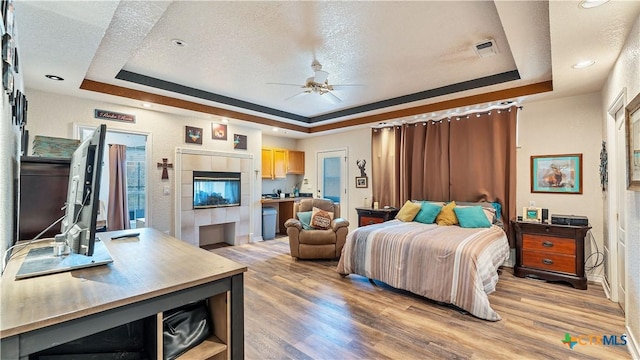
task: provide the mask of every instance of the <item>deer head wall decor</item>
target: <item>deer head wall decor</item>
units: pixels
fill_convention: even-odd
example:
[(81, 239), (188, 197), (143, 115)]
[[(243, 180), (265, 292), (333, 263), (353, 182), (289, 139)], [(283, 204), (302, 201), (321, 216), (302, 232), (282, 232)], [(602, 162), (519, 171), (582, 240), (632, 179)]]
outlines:
[(360, 160), (357, 160), (356, 163), (361, 173), (360, 177), (367, 177), (365, 170), (366, 160), (364, 159)]

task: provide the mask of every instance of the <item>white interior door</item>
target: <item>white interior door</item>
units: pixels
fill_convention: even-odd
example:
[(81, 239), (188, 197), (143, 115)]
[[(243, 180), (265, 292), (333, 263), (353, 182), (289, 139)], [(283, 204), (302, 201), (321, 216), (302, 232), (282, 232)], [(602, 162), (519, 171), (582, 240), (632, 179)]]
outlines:
[(348, 208), (348, 200), (347, 183), (346, 179), (347, 173), (346, 167), (347, 161), (347, 152), (344, 148), (343, 150), (323, 151), (317, 153), (317, 172), (318, 176), (317, 185), (318, 183), (317, 194), (317, 198), (327, 198), (340, 203), (341, 215), (343, 217)]
[(615, 237), (617, 252), (616, 256), (617, 272), (617, 284), (610, 284), (616, 286), (618, 291), (618, 302), (622, 310), (625, 311), (625, 300), (626, 290), (625, 286), (626, 276), (626, 266), (625, 262), (626, 246), (626, 214), (623, 209), (625, 205), (625, 198), (627, 190), (626, 157), (626, 136), (625, 131), (624, 108), (621, 107), (615, 114), (616, 134), (616, 154), (615, 158), (616, 170), (616, 194), (612, 195), (616, 197)]

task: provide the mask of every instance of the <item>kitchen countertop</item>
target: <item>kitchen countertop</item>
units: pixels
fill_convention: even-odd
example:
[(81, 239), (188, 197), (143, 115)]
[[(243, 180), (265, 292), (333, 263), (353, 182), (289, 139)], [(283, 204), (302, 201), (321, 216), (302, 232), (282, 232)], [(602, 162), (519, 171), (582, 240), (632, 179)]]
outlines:
[(266, 198), (261, 199), (261, 203), (266, 204), (272, 203), (289, 202), (296, 202), (302, 199), (305, 199), (305, 197), (289, 197), (287, 198), (274, 198), (270, 199)]

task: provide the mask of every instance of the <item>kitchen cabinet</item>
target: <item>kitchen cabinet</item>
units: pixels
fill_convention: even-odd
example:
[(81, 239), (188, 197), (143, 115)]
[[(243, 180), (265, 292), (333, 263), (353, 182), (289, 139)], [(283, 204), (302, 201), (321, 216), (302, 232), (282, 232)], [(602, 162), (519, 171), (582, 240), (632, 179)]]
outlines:
[(285, 179), (287, 174), (304, 174), (304, 152), (292, 150), (273, 148), (262, 148), (262, 179)]
[(280, 149), (262, 148), (262, 178), (267, 179), (286, 178), (286, 149)]
[(304, 175), (305, 155), (304, 151), (287, 150), (287, 174)]

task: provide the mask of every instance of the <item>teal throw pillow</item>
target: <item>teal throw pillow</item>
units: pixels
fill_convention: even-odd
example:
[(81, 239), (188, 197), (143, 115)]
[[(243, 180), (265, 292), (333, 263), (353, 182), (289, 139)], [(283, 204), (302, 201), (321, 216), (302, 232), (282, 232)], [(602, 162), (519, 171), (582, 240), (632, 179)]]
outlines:
[(298, 212), (297, 215), (298, 218), (301, 223), (304, 230), (310, 230), (314, 228), (309, 224), (311, 223), (312, 211), (307, 211), (309, 212)]
[(433, 224), (437, 216), (440, 213), (442, 206), (432, 203), (426, 202), (422, 202), (420, 210), (414, 219), (414, 221), (426, 224)]
[(483, 210), (481, 206), (474, 206), (470, 207), (457, 207), (453, 209), (458, 219), (460, 227), (467, 228), (487, 228), (491, 227), (491, 223), (488, 219)]

